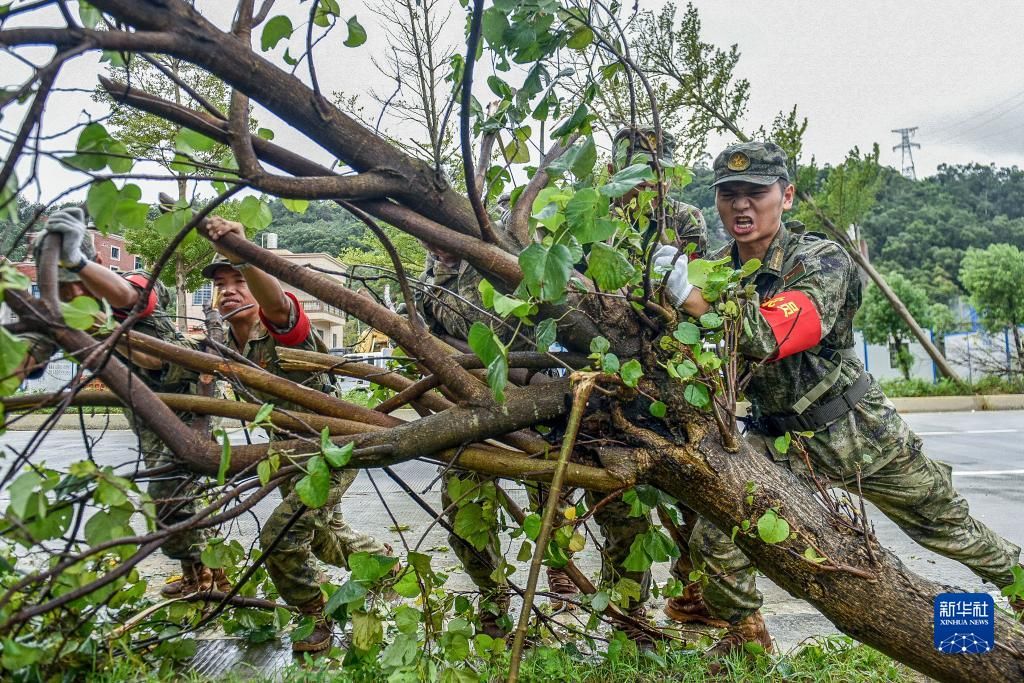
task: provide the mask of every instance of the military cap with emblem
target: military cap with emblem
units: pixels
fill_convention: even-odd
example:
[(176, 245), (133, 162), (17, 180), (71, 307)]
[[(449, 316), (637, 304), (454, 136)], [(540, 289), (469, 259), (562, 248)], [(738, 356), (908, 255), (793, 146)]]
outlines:
[(714, 180), (711, 187), (730, 182), (746, 182), (761, 185), (769, 185), (781, 179), (790, 180), (787, 165), (787, 155), (777, 144), (769, 142), (745, 142), (729, 146), (717, 156), (713, 164)]
[(249, 263), (232, 263), (226, 256), (219, 254), (215, 254), (211, 262), (202, 269), (201, 274), (208, 279), (213, 279), (215, 272), (222, 267), (230, 267), (240, 271), (249, 266)]
[(662, 130), (660, 150), (658, 148), (656, 130), (652, 127), (640, 127), (636, 128), (624, 127), (617, 131), (612, 140), (613, 167), (617, 169), (623, 168), (640, 160), (634, 161), (634, 156), (640, 154), (649, 155), (657, 149), (658, 158), (670, 162), (674, 160), (676, 141), (673, 135), (666, 130)]

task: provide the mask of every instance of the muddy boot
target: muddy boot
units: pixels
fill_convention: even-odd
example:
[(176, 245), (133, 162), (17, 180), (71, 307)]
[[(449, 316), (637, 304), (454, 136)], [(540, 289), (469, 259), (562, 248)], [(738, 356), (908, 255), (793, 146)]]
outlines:
[(298, 654), (309, 652), (319, 652), (330, 648), (333, 640), (333, 622), (324, 612), (325, 601), (322, 595), (309, 603), (298, 607), (300, 614), (304, 616), (311, 616), (314, 620), (314, 629), (306, 638), (292, 642), (292, 652)]
[[(212, 571), (200, 562), (182, 561), (182, 574), (169, 580), (160, 592), (163, 596), (169, 598), (175, 598), (193, 594), (198, 592), (209, 591), (213, 588), (214, 580)], [(223, 575), (223, 571), (218, 570), (229, 590), (230, 586)]]
[(576, 603), (579, 599), (579, 589), (564, 570), (548, 567), (546, 571), (549, 590), (558, 597), (549, 598), (549, 603), (553, 611), (572, 611), (576, 609)]
[(642, 651), (655, 649), (657, 641), (656, 635), (651, 633), (657, 630), (656, 626), (652, 623), (644, 605), (634, 607), (627, 612), (625, 618), (616, 616), (611, 617), (613, 627), (623, 632), (636, 645), (637, 649)]
[(510, 607), (510, 594), (507, 587), (499, 587), (488, 597), (481, 597), (481, 602), (479, 610), (479, 625), (480, 631), (494, 639), (504, 639), (509, 633), (500, 621), (507, 615)]
[(771, 653), (773, 649), (772, 642), (762, 615), (758, 610), (729, 627), (720, 639), (706, 651), (704, 656), (708, 660), (708, 671), (712, 676), (720, 673), (723, 667), (719, 660), (732, 653), (747, 653), (746, 643), (755, 643), (763, 648), (766, 653)]
[(704, 601), (700, 583), (693, 583), (688, 585), (681, 596), (670, 598), (662, 611), (672, 620), (679, 623), (697, 623), (719, 628), (728, 628), (728, 622), (714, 617), (709, 611)]

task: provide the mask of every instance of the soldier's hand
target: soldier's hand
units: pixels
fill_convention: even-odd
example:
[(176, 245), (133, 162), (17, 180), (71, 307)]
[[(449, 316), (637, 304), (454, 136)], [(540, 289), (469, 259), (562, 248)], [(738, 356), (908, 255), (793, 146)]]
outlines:
[(216, 251), (219, 253), (231, 256), (231, 254), (221, 247), (221, 238), (229, 234), (234, 234), (243, 240), (247, 239), (245, 234), (244, 227), (241, 223), (235, 221), (231, 221), (219, 216), (214, 216), (206, 220), (206, 226), (208, 234)]
[(688, 282), (688, 259), (686, 253), (680, 253), (678, 249), (671, 245), (661, 245), (654, 254), (653, 269), (655, 274), (662, 275), (669, 273), (665, 286), (665, 291), (668, 299), (673, 305), (678, 306), (685, 301), (694, 287)]
[(48, 232), (62, 235), (61, 250), (61, 265), (65, 267), (73, 267), (81, 265), (86, 259), (82, 250), (82, 244), (85, 238), (87, 230), (84, 211), (78, 206), (61, 210), (51, 215), (48, 219), (44, 229)]

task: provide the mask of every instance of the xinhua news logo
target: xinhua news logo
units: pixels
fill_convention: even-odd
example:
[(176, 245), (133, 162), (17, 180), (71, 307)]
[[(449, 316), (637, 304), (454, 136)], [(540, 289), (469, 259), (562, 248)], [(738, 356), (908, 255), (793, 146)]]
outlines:
[(949, 654), (982, 654), (988, 652), (994, 648), (995, 616), (994, 600), (990, 595), (983, 593), (947, 593), (936, 596), (934, 603), (934, 646), (938, 651)]

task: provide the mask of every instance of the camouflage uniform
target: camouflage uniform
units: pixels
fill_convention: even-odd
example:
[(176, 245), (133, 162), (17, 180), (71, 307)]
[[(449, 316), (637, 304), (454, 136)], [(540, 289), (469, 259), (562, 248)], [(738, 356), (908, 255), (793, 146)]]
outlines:
[[(321, 598), (320, 577), (310, 554), (328, 564), (347, 568), (347, 557), (353, 553), (363, 551), (378, 554), (388, 554), (388, 549), (379, 541), (350, 527), (338, 509), (342, 497), (359, 472), (355, 468), (331, 471), (331, 486), (327, 502), (320, 508), (307, 510), (286, 532), (266, 560), (267, 570), (282, 599), (290, 605), (306, 605)], [(334, 388), (327, 374), (282, 370), (277, 352), (278, 345), (327, 353), (327, 347), (310, 324), (294, 295), (286, 293), (292, 303), (292, 318), (285, 329), (270, 331), (260, 311), (261, 321), (253, 326), (249, 339), (242, 344), (228, 327), (228, 343), (235, 350), (260, 367), (274, 374), (328, 393)], [(302, 503), (294, 489), (296, 477), (281, 485), (282, 500), (262, 526), (260, 538), (262, 548), (269, 547)], [(261, 392), (252, 391), (258, 400), (273, 403), (283, 410), (304, 410), (298, 406)]]
[[(164, 525), (174, 525), (194, 515), (199, 509), (198, 487), (196, 475), (181, 472), (150, 480), (146, 491), (155, 503), (158, 521)], [(155, 337), (161, 340), (194, 349), (198, 346), (176, 328), (166, 311), (171, 301), (170, 293), (162, 283), (157, 282), (154, 287), (142, 318), (133, 326), (133, 331)], [(138, 367), (132, 368), (152, 391), (168, 393), (196, 394), (197, 374), (176, 365), (165, 362), (159, 370), (149, 370)], [(149, 427), (137, 421), (135, 412), (125, 409), (126, 417), (139, 438), (140, 447), (148, 468), (155, 468), (178, 462), (172, 452)], [(161, 547), (168, 558), (195, 563), (200, 562), (200, 554), (211, 531), (193, 529), (170, 535)], [(142, 270), (124, 273), (124, 278), (141, 292), (150, 280), (150, 275)], [(175, 412), (183, 422), (190, 425), (196, 416), (186, 412)], [(124, 317), (128, 312), (115, 310), (115, 317)], [(121, 357), (131, 367), (131, 360)]]
[[(907, 425), (852, 351), (854, 339), (852, 321), (861, 303), (861, 284), (850, 256), (837, 244), (813, 233), (797, 234), (783, 226), (766, 252), (761, 268), (749, 277), (756, 287), (759, 301), (744, 309), (744, 333), (738, 350), (748, 360), (752, 376), (747, 392), (755, 422), (746, 436), (753, 446), (804, 478), (811, 475), (802, 457), (779, 454), (774, 449), (774, 437), (782, 433), (769, 418), (801, 412), (793, 409), (812, 389), (829, 384), (822, 379), (835, 377), (834, 382), (805, 409), (809, 411), (849, 392), (857, 382), (867, 383), (862, 398), (845, 414), (815, 429), (812, 437), (802, 439), (814, 474), (835, 486), (855, 491), (859, 472), (863, 494), (920, 545), (961, 562), (984, 579), (1000, 587), (1013, 583), (1011, 568), (1017, 565), (1020, 548), (1001, 538), (969, 515), (968, 504), (953, 488), (949, 465), (931, 460), (922, 453), (922, 441)], [(691, 540), (692, 560), (710, 575), (703, 595), (713, 614), (734, 623), (753, 613), (762, 605), (751, 563), (723, 532), (701, 518)], [(820, 327), (812, 325), (821, 342), (787, 355), (786, 345), (799, 343), (804, 331), (798, 324), (802, 315), (810, 323), (820, 318)], [(736, 249), (730, 244), (716, 258), (731, 254), (736, 268), (740, 265)], [(789, 334), (779, 337), (780, 320)]]

